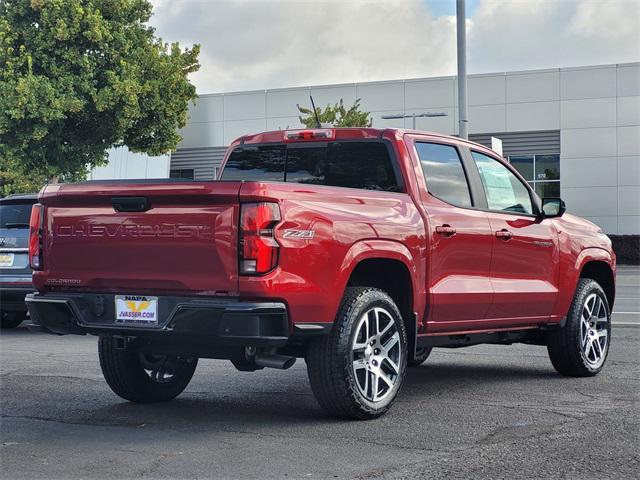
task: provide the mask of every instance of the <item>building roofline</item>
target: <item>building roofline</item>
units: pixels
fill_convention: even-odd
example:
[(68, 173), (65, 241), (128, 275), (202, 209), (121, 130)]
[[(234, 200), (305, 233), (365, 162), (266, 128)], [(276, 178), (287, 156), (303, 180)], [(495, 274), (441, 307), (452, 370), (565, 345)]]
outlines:
[[(362, 85), (379, 85), (398, 82), (407, 83), (411, 83), (423, 81), (455, 80), (457, 75), (450, 75), (448, 76), (422, 77), (417, 77), (402, 79), (386, 79), (370, 81), (337, 83), (329, 84), (307, 85), (303, 85), (265, 89), (240, 90), (199, 94), (198, 97), (223, 97), (227, 95), (250, 94), (256, 94), (296, 90), (310, 90), (326, 88), (355, 87)], [(583, 65), (563, 67), (545, 68), (526, 70), (501, 71), (497, 72), (486, 72), (469, 74), (467, 78), (473, 78), (497, 76), (510, 76), (540, 73), (550, 73), (566, 71), (572, 71), (607, 68), (622, 68), (627, 67), (640, 66), (640, 61), (636, 62), (616, 63), (611, 64)]]

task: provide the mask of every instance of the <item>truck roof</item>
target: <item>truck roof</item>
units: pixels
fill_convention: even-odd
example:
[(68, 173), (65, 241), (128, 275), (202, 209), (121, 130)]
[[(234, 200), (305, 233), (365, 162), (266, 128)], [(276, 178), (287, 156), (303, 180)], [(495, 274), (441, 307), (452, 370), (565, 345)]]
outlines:
[(455, 136), (434, 132), (400, 128), (345, 127), (324, 127), (322, 128), (304, 128), (268, 131), (242, 136), (233, 141), (230, 146), (233, 147), (237, 145), (250, 144), (281, 143), (285, 141), (285, 135), (296, 132), (332, 131), (336, 133), (332, 140), (353, 140), (378, 139), (387, 138), (396, 136), (401, 137), (407, 134), (417, 134), (446, 139), (465, 144), (474, 146), (483, 150), (490, 150), (485, 146), (478, 143), (463, 139)]

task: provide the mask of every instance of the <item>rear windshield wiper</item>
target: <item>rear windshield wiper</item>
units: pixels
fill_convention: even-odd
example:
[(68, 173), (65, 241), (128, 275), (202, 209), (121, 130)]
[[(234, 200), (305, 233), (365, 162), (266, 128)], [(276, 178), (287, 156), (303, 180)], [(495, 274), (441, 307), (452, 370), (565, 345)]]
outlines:
[(4, 228), (10, 229), (15, 228), (29, 228), (30, 225), (27, 223), (9, 223), (5, 224)]

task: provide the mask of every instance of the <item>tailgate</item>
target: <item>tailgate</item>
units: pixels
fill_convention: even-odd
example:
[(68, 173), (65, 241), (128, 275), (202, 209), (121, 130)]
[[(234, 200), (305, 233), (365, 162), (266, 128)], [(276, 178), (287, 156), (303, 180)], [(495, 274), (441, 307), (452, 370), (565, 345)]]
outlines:
[(151, 182), (94, 182), (50, 186), (41, 194), (40, 201), (45, 207), (44, 271), (35, 273), (34, 283), (38, 289), (95, 291), (106, 292), (206, 295), (234, 295), (238, 292), (237, 227), (239, 215), (238, 195), (241, 182), (179, 182), (158, 180)]

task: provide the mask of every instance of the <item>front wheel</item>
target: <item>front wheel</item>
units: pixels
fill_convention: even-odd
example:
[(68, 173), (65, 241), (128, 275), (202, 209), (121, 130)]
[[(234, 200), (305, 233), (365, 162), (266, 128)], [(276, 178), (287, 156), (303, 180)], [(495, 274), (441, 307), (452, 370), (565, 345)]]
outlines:
[(399, 310), (391, 298), (381, 290), (373, 288), (349, 287), (346, 291), (339, 309), (332, 332), (328, 336), (316, 339), (309, 345), (306, 357), (309, 378), (314, 395), (323, 409), (336, 417), (354, 419), (369, 419), (378, 417), (386, 413), (400, 390), (405, 372), (407, 360), (407, 341), (405, 327)]
[(190, 381), (197, 365), (197, 358), (150, 354), (137, 352), (130, 350), (116, 348), (113, 337), (102, 335), (99, 339), (99, 355), (100, 365), (105, 379), (113, 392), (122, 398), (130, 401), (143, 403), (169, 401), (179, 395), (186, 387)]
[(565, 327), (549, 332), (547, 345), (549, 356), (555, 368), (561, 375), (583, 377), (596, 375), (603, 367), (608, 354), (611, 338), (611, 315), (609, 306), (605, 293), (598, 283), (590, 279), (580, 279), (567, 319)]

